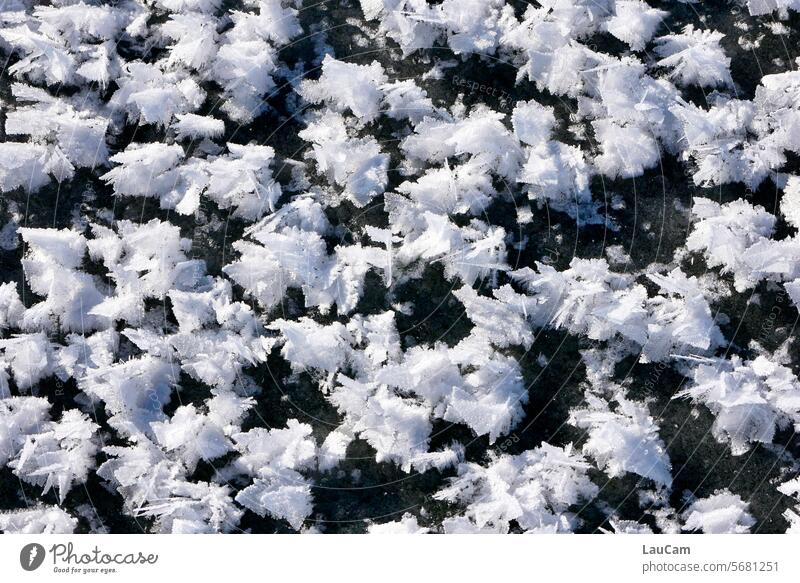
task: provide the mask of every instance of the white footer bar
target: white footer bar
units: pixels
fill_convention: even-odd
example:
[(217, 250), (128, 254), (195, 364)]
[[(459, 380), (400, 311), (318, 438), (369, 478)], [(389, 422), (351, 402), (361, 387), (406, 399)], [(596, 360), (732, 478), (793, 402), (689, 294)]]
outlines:
[(453, 581), (481, 582), (512, 581), (576, 581), (726, 581), (774, 581), (797, 580), (800, 575), (798, 539), (789, 535), (680, 535), (575, 535), (489, 536), (383, 535), (104, 535), (42, 536), (0, 535), (0, 581), (106, 581), (110, 582), (175, 581), (194, 583), (207, 581), (244, 582), (255, 576), (260, 581), (310, 581), (362, 583)]

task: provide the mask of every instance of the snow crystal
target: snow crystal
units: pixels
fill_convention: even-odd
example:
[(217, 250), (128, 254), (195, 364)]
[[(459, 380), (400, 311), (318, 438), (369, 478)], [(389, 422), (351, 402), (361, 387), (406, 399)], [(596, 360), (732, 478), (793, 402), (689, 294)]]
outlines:
[(370, 525), (368, 528), (368, 534), (425, 534), (429, 532), (429, 528), (421, 527), (418, 523), (417, 518), (409, 514), (404, 514), (402, 518), (396, 521)]
[(693, 502), (683, 513), (684, 524), (683, 529), (688, 531), (697, 530), (710, 534), (741, 533), (747, 533), (756, 522), (748, 512), (748, 505), (738, 495), (732, 494), (728, 490), (723, 490), (703, 499), (699, 499)]
[(586, 476), (588, 465), (581, 457), (573, 453), (570, 446), (562, 449), (545, 443), (541, 447), (516, 456), (504, 455), (492, 461), (487, 468), (473, 463), (460, 464), (457, 478), (452, 479), (449, 486), (435, 494), (436, 499), (463, 505), (465, 524), (478, 529), (487, 528), (494, 532), (508, 532), (511, 521), (515, 521), (525, 531), (547, 533), (572, 531), (578, 524), (578, 519), (568, 511), (569, 507), (582, 501), (591, 500), (599, 490)]
[(383, 96), (379, 87), (388, 81), (381, 65), (375, 61), (370, 65), (360, 65), (339, 61), (327, 54), (321, 65), (321, 78), (317, 81), (304, 80), (299, 91), (305, 99), (312, 103), (328, 102), (335, 106), (338, 112), (349, 110), (363, 122), (371, 122), (378, 114), (380, 102)]
[(647, 3), (640, 0), (622, 0), (615, 3), (615, 16), (608, 21), (607, 30), (617, 38), (628, 44), (632, 50), (637, 51), (643, 50), (655, 33), (668, 13), (662, 10), (651, 8)]
[(8, 534), (72, 534), (77, 526), (77, 519), (57, 506), (47, 507), (46, 506), (0, 513), (0, 530)]
[(705, 404), (716, 416), (712, 431), (719, 442), (730, 441), (734, 455), (740, 455), (748, 451), (754, 442), (771, 443), (777, 428), (791, 426), (796, 430), (800, 423), (800, 382), (789, 368), (772, 362), (762, 355), (751, 361), (744, 361), (736, 355), (727, 360), (700, 362), (693, 372), (693, 385), (679, 395), (692, 398)]
[(702, 87), (713, 87), (732, 84), (729, 70), (730, 60), (725, 54), (719, 43), (724, 35), (715, 31), (696, 29), (690, 24), (685, 27), (681, 33), (662, 36), (657, 39), (658, 45), (655, 50), (661, 58), (658, 65), (672, 69), (671, 75), (682, 85), (696, 84)]

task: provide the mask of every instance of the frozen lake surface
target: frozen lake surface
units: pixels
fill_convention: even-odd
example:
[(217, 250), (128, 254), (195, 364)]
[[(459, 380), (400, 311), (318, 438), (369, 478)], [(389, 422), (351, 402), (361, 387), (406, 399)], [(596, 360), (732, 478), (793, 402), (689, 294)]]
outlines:
[(792, 0), (632, 1), (373, 0), (331, 2), (183, 0), (35, 3), (13, 0), (0, 13), (0, 51), (6, 64), (0, 82), (0, 505), (0, 530), (34, 532), (538, 532), (781, 532), (798, 527), (800, 394), (796, 324), (800, 299), (800, 75), (797, 71), (798, 3)]

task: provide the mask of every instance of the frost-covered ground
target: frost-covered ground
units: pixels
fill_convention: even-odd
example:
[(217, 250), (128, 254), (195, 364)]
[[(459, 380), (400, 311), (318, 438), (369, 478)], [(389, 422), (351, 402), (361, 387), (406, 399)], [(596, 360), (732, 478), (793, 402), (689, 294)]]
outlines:
[(800, 280), (800, 76), (797, 68), (800, 1), (480, 0), (377, 0), (313, 2), (298, 0), (126, 0), (103, 2), (0, 0), (0, 164), (0, 531), (17, 532), (777, 532), (800, 529), (800, 354), (796, 343)]

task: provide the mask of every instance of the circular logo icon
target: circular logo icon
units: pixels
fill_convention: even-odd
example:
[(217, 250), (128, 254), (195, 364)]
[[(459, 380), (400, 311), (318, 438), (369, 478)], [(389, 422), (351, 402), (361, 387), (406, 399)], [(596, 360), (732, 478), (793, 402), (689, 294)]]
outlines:
[(37, 543), (29, 543), (23, 547), (20, 553), (20, 563), (23, 569), (27, 571), (33, 571), (40, 567), (45, 558), (45, 550), (43, 546)]

